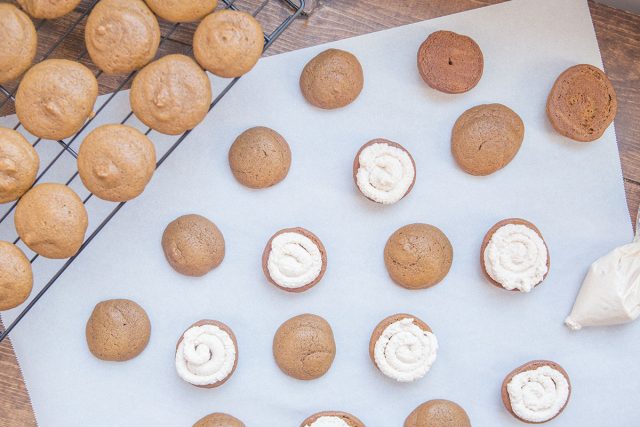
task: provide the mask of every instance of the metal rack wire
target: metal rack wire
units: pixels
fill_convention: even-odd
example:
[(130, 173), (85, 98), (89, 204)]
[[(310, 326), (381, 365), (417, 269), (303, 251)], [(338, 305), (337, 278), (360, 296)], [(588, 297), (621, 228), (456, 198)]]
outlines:
[[(245, 11), (260, 19), (259, 15), (270, 2), (277, 3), (280, 8), (286, 10), (283, 20), (272, 30), (264, 33), (264, 50), (266, 51), (271, 45), (290, 25), (295, 19), (305, 14), (305, 0), (264, 0), (254, 7), (250, 7), (253, 2), (242, 0), (222, 0), (223, 6), (228, 9)], [(119, 202), (101, 219), (92, 219), (99, 222), (98, 226), (88, 235), (76, 254), (65, 261), (42, 288), (32, 297), (17, 316), (0, 334), (1, 343), (24, 317), (40, 300), (56, 281), (122, 208), (127, 202)], [(83, 132), (127, 85), (135, 75), (136, 71), (120, 77), (121, 80), (114, 91), (97, 106), (95, 113), (76, 134), (64, 141), (57, 141), (61, 148), (53, 157), (38, 173), (34, 185), (38, 183), (51, 169), (56, 164), (67, 155), (77, 158), (77, 152), (71, 147)], [(88, 5), (53, 44), (43, 54), (37, 61), (48, 59), (87, 17), (95, 5), (100, 0), (91, 0)], [(157, 170), (189, 134), (191, 130), (175, 137), (175, 139), (161, 157), (156, 161)], [(0, 111), (9, 103), (14, 103), (17, 84), (12, 90), (0, 84)], [(228, 83), (211, 103), (209, 111), (226, 95), (240, 78), (235, 78)], [(160, 46), (166, 43), (182, 23), (174, 23), (161, 35)], [(10, 216), (17, 204), (17, 200), (9, 206), (0, 217), (0, 225), (10, 220)], [(76, 167), (65, 184), (70, 185), (79, 175)], [(133, 112), (129, 111), (119, 124), (125, 124), (132, 118)], [(75, 60), (81, 61), (87, 57), (88, 52), (84, 48), (82, 52)], [(40, 30), (48, 21), (35, 22), (36, 30)], [(94, 196), (90, 193), (82, 199), (84, 205)], [(41, 257), (35, 253), (30, 260), (32, 264)], [(99, 82), (103, 72), (99, 69), (95, 75)], [(31, 143), (35, 147), (42, 141), (39, 137)], [(155, 132), (151, 128), (147, 128), (145, 135)], [(16, 123), (14, 130), (20, 129), (21, 123)], [(19, 237), (14, 240), (14, 245), (21, 241)]]

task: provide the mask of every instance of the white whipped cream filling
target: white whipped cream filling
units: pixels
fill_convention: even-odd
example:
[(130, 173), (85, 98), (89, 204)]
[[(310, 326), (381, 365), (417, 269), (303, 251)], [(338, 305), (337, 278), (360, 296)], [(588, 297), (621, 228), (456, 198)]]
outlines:
[(305, 427), (350, 427), (348, 423), (345, 422), (342, 418), (334, 416), (321, 416), (311, 423), (306, 425)]
[(605, 326), (625, 323), (635, 320), (640, 314), (640, 243), (632, 243), (617, 248), (608, 254), (594, 262), (589, 269), (577, 297), (570, 315), (565, 321), (566, 325), (573, 330), (578, 330), (585, 326)]
[(530, 422), (545, 422), (557, 415), (565, 405), (569, 396), (569, 384), (565, 376), (560, 372), (548, 366), (543, 366), (534, 370), (521, 372), (513, 377), (507, 386), (508, 393), (513, 412), (519, 417)]
[(356, 175), (356, 181), (359, 188), (365, 196), (379, 203), (386, 204), (393, 204), (403, 198), (413, 183), (415, 175), (415, 169), (410, 156), (405, 150), (383, 143), (375, 143), (361, 150), (358, 158), (359, 166)]
[(185, 332), (176, 352), (175, 360), (177, 373), (184, 380), (194, 385), (200, 386), (213, 384), (221, 381), (228, 377), (232, 371), (235, 363), (237, 351), (234, 342), (227, 332), (214, 325), (207, 324), (190, 328)]
[(374, 345), (374, 359), (377, 366), (385, 375), (400, 382), (410, 382), (423, 377), (429, 371), (437, 356), (438, 343), (435, 335), (422, 329), (415, 323), (413, 318), (404, 318), (387, 326)]
[(523, 292), (530, 292), (534, 286), (541, 282), (548, 270), (547, 263), (548, 256), (547, 249), (543, 240), (536, 231), (522, 224), (506, 224), (495, 231), (484, 251), (484, 266), (490, 277), (508, 290), (516, 289)]
[(321, 252), (317, 245), (310, 239), (302, 234), (294, 232), (285, 232), (275, 237), (271, 243), (271, 250), (268, 257), (267, 267), (271, 279), (280, 286), (287, 288), (297, 288), (305, 286), (314, 281), (320, 274), (322, 267), (322, 257)]

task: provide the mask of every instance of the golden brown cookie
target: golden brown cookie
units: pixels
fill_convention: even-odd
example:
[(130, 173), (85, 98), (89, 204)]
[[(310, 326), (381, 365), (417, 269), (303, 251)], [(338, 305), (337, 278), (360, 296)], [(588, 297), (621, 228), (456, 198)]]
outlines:
[(586, 64), (579, 64), (571, 67), (564, 71), (556, 80), (548, 96), (546, 109), (548, 118), (556, 131), (562, 135), (577, 141), (588, 142), (598, 139), (613, 121), (617, 112), (617, 100), (615, 91), (606, 74), (596, 67)]
[[(510, 372), (505, 378), (502, 385), (501, 395), (504, 406), (513, 416), (523, 422), (531, 424), (540, 424), (554, 419), (564, 410), (570, 399), (571, 393), (571, 385), (568, 373), (557, 363), (546, 360), (535, 360), (526, 363)], [(512, 390), (519, 395), (515, 397), (518, 407), (513, 406), (514, 402), (509, 391), (509, 383), (519, 374), (529, 371), (535, 371), (542, 368), (547, 371), (537, 371), (533, 377), (520, 382)]]
[(31, 20), (27, 15), (12, 4), (6, 3), (0, 3), (0, 40), (3, 40), (0, 44), (0, 84), (8, 82), (17, 78), (30, 67), (36, 54), (37, 44), (37, 34), (34, 26)]
[(56, 259), (68, 258), (76, 254), (83, 242), (88, 223), (88, 215), (82, 201), (74, 191), (65, 185), (54, 183), (43, 183), (35, 186), (20, 199), (16, 207), (14, 221), (17, 232), (24, 243), (33, 251), (45, 257)]
[(192, 427), (245, 427), (245, 424), (238, 419), (228, 414), (222, 413), (212, 413), (202, 418), (195, 423)]
[(32, 134), (43, 139), (61, 140), (71, 136), (78, 132), (92, 113), (98, 93), (98, 86), (96, 78), (88, 68), (77, 62), (61, 59), (48, 59), (33, 66), (24, 76), (18, 88), (15, 104), (16, 113), (23, 126)]
[(18, 132), (11, 129), (0, 127), (0, 203), (4, 203), (16, 200), (29, 189), (34, 182), (39, 168), (39, 157), (36, 151), (30, 143)]
[(204, 388), (216, 388), (225, 383), (234, 374), (238, 361), (238, 346), (236, 338), (232, 330), (224, 323), (214, 320), (205, 319), (194, 323), (182, 334), (176, 345), (176, 369), (179, 376), (185, 381), (197, 387)]
[(131, 87), (130, 96), (131, 107), (137, 118), (151, 128), (165, 134), (177, 135), (193, 128), (205, 118), (212, 100), (212, 94), (209, 80), (205, 72), (189, 57), (179, 54), (168, 55), (145, 66), (135, 77)]
[(476, 42), (468, 36), (462, 35), (449, 31), (436, 31), (428, 36), (418, 49), (417, 60), (418, 70), (423, 80), (431, 87), (439, 91), (447, 93), (461, 93), (469, 91), (478, 84), (483, 72), (484, 61), (482, 51)]
[(234, 177), (242, 184), (248, 187), (258, 189), (272, 186), (280, 182), (287, 176), (291, 162), (291, 153), (288, 143), (278, 132), (266, 127), (255, 127), (246, 130), (236, 138), (229, 151), (229, 163)]
[(333, 333), (331, 327), (327, 321), (319, 316), (311, 314), (302, 314), (289, 319), (278, 328), (273, 341), (273, 353), (277, 364), (284, 373), (294, 378), (302, 380), (310, 380), (319, 378), (328, 371), (335, 357), (336, 349)]
[(356, 57), (349, 52), (337, 49), (329, 49), (322, 52), (310, 60), (305, 66), (301, 74), (299, 84), (303, 95), (312, 105), (324, 109), (334, 109), (343, 107), (353, 102), (359, 95), (363, 89), (364, 81), (362, 66)]
[(199, 20), (214, 11), (218, 3), (218, 0), (192, 0), (188, 1), (180, 0), (145, 0), (147, 4), (156, 15), (170, 22), (190, 22)]
[(471, 427), (471, 422), (465, 410), (460, 406), (454, 402), (442, 399), (436, 399), (425, 402), (417, 407), (405, 420), (404, 427)]
[(501, 104), (486, 104), (473, 107), (465, 111), (456, 121), (452, 130), (451, 143), (451, 151), (458, 165), (466, 172), (472, 175), (489, 175), (506, 166), (515, 156), (519, 150), (524, 137), (524, 124), (519, 115), (509, 108)]
[(64, 16), (75, 9), (82, 0), (17, 0), (17, 2), (31, 17), (38, 19), (53, 19)]
[(227, 78), (238, 77), (245, 74), (253, 68), (263, 53), (264, 37), (261, 25), (255, 18), (248, 13), (226, 9), (212, 13), (201, 21), (194, 34), (193, 47), (195, 58), (202, 67), (216, 75)]
[[(540, 238), (545, 247), (546, 253), (546, 270), (539, 281), (533, 285), (534, 287), (540, 284), (546, 277), (550, 268), (550, 260), (549, 251), (545, 241), (539, 229), (532, 223), (523, 219), (517, 218), (509, 218), (500, 221), (490, 228), (483, 239), (480, 252), (480, 264), (484, 274), (491, 284), (501, 289), (506, 289), (504, 285), (493, 279), (487, 270), (487, 262), (485, 258), (485, 254), (487, 247), (498, 230), (505, 226), (510, 224), (524, 226), (537, 234)], [(516, 238), (512, 244), (518, 258), (513, 261), (505, 255), (497, 258), (503, 261), (508, 261), (507, 266), (513, 262), (519, 272), (523, 273), (533, 268), (534, 266), (531, 259), (518, 254), (521, 248), (533, 248), (535, 245), (523, 242), (522, 238)], [(506, 247), (506, 239), (501, 243), (501, 247)], [(507, 289), (515, 292), (521, 290), (517, 288)]]
[(134, 198), (141, 194), (150, 180), (155, 170), (156, 155), (154, 146), (148, 137), (133, 127), (116, 124), (99, 126), (88, 134), (80, 146), (77, 160), (79, 175), (85, 187), (99, 198), (110, 201), (126, 201)]
[(450, 242), (444, 233), (435, 226), (417, 223), (404, 226), (397, 230), (389, 237), (384, 250), (384, 261), (390, 276), (396, 283), (408, 289), (421, 289), (430, 287), (440, 282), (448, 273), (452, 264), (453, 250)]
[(149, 341), (151, 329), (150, 321), (144, 309), (133, 301), (126, 299), (113, 299), (101, 302), (96, 305), (86, 325), (86, 338), (89, 349), (94, 356), (102, 360), (113, 361), (126, 361), (138, 356), (146, 347)]
[(27, 299), (31, 292), (33, 283), (33, 277), (32, 268), (29, 260), (17, 246), (11, 243), (4, 241), (0, 241), (0, 311), (12, 309), (23, 303)]
[(323, 277), (327, 267), (327, 257), (326, 250), (320, 239), (310, 231), (300, 227), (294, 227), (281, 230), (274, 234), (266, 244), (262, 257), (262, 265), (263, 271), (268, 281), (282, 290), (298, 293), (308, 290), (317, 284)]
[[(332, 421), (336, 418), (345, 423), (350, 427), (365, 427), (364, 423), (357, 418), (353, 415), (345, 412), (337, 411), (323, 411), (312, 415), (303, 421), (300, 427), (315, 427), (318, 420), (320, 423), (324, 423)], [(334, 423), (329, 425), (338, 425)]]
[(223, 260), (225, 253), (225, 241), (223, 235), (215, 224), (203, 216), (192, 214), (180, 216), (167, 226), (162, 237), (162, 245), (165, 256), (170, 265), (179, 273), (190, 276), (202, 276), (218, 266)]
[(85, 31), (85, 43), (89, 54), (93, 62), (102, 70), (108, 74), (128, 73), (142, 67), (154, 58), (160, 42), (160, 30), (158, 22), (155, 16), (142, 0), (101, 0), (95, 6), (88, 17)]

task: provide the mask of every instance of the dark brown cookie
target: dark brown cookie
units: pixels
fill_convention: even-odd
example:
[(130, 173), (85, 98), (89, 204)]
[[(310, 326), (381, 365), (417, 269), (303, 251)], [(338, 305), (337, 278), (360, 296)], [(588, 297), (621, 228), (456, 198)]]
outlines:
[(181, 0), (145, 0), (148, 6), (160, 17), (170, 22), (179, 22), (181, 23), (197, 21), (209, 14), (216, 8), (219, 0), (191, 0), (187, 1)]
[(311, 314), (302, 314), (289, 319), (278, 328), (273, 341), (273, 354), (278, 365), (285, 374), (301, 380), (310, 380), (318, 378), (325, 374), (330, 368), (335, 357), (336, 349), (333, 333), (331, 327), (327, 321), (319, 316)]
[(58, 18), (67, 14), (74, 10), (82, 0), (17, 0), (18, 4), (32, 17), (38, 19), (53, 19)]
[(613, 121), (617, 112), (617, 102), (615, 90), (607, 76), (599, 68), (586, 64), (581, 64), (570, 67), (557, 78), (548, 96), (546, 109), (549, 120), (556, 131), (562, 135), (577, 141), (588, 142), (598, 139)]
[(418, 49), (417, 60), (418, 70), (423, 80), (431, 87), (444, 93), (461, 93), (466, 92), (476, 86), (482, 76), (484, 63), (482, 51), (476, 42), (469, 37), (449, 31), (436, 31), (428, 36)]
[(0, 84), (2, 84), (16, 79), (30, 67), (37, 52), (37, 34), (32, 21), (27, 15), (12, 4), (8, 3), (0, 3), (0, 40), (3, 40), (0, 44)]
[(390, 236), (385, 246), (384, 253), (384, 261), (390, 276), (396, 283), (408, 289), (421, 289), (431, 287), (444, 279), (451, 267), (453, 256), (453, 249), (449, 240), (443, 232), (435, 226), (417, 223), (404, 226), (399, 229)]
[(17, 246), (9, 242), (4, 241), (0, 241), (0, 311), (12, 309), (23, 303), (29, 296), (31, 292), (33, 283), (33, 277), (32, 268), (28, 258), (24, 254)]
[(519, 150), (524, 137), (524, 124), (520, 117), (511, 109), (501, 104), (487, 104), (476, 106), (467, 110), (458, 118), (453, 127), (451, 139), (451, 151), (458, 165), (466, 172), (472, 175), (489, 175), (506, 166), (515, 156)]
[(343, 107), (354, 101), (363, 89), (364, 79), (362, 67), (357, 58), (349, 52), (337, 49), (328, 49), (311, 59), (305, 66), (301, 74), (299, 83), (303, 96), (314, 106), (325, 109), (334, 109)]
[(471, 427), (471, 422), (465, 410), (460, 406), (454, 402), (442, 399), (438, 399), (425, 402), (417, 407), (405, 420), (404, 427)]
[(245, 424), (238, 419), (228, 414), (222, 413), (212, 413), (202, 418), (195, 423), (192, 427), (245, 427)]
[(323, 411), (312, 415), (303, 421), (300, 427), (314, 427), (314, 423), (321, 418), (325, 417), (338, 418), (348, 425), (350, 427), (365, 427), (364, 423), (357, 418), (353, 415), (345, 412), (337, 411)]

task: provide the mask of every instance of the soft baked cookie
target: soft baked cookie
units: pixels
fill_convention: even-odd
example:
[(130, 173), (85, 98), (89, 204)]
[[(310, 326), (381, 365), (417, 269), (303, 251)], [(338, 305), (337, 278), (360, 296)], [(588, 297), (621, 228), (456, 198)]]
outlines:
[(255, 65), (263, 53), (264, 35), (260, 23), (248, 13), (226, 9), (212, 13), (204, 18), (198, 26), (194, 34), (193, 43), (194, 56), (201, 66), (215, 75), (227, 78), (238, 77), (250, 71)]
[(154, 58), (160, 42), (160, 29), (157, 19), (142, 0), (100, 0), (92, 10), (87, 20), (85, 31), (85, 43), (89, 54), (93, 62), (102, 70), (108, 74), (128, 73), (142, 67)]
[(416, 223), (403, 226), (392, 234), (385, 245), (384, 254), (385, 264), (391, 278), (398, 284), (409, 289), (421, 289), (431, 287), (444, 279), (451, 267), (453, 255), (453, 249), (449, 240), (441, 230), (432, 225)]
[(336, 347), (332, 330), (328, 322), (320, 316), (309, 314), (301, 314), (286, 321), (277, 329), (273, 342), (273, 353), (277, 364), (284, 373), (294, 378), (302, 380), (309, 380), (316, 379), (324, 375), (330, 368), (335, 357)]
[(17, 0), (17, 2), (31, 17), (38, 19), (53, 19), (64, 16), (75, 9), (80, 4), (81, 0)]
[(78, 171), (81, 179), (86, 188), (99, 198), (110, 201), (125, 201), (133, 199), (142, 193), (154, 173), (156, 162), (155, 147), (148, 137), (133, 127), (117, 124), (111, 124), (98, 127), (89, 133), (80, 146), (77, 159)]
[(364, 423), (353, 415), (345, 412), (337, 411), (324, 411), (312, 415), (303, 421), (300, 427), (365, 427)]
[(177, 135), (193, 128), (205, 118), (212, 100), (212, 94), (209, 80), (205, 72), (189, 57), (179, 54), (170, 54), (147, 65), (136, 75), (131, 86), (130, 97), (131, 108), (138, 119), (151, 128), (165, 134)]
[(606, 74), (596, 67), (586, 64), (581, 64), (570, 67), (561, 74), (555, 82), (548, 96), (546, 109), (548, 118), (556, 131), (562, 135), (577, 141), (588, 142), (598, 139), (613, 121), (617, 112), (617, 100), (615, 91)]
[(517, 368), (507, 375), (502, 384), (502, 400), (507, 410), (515, 417), (521, 421), (528, 423), (542, 423), (552, 420), (562, 412), (568, 403), (571, 393), (571, 386), (568, 374), (560, 365), (552, 361), (540, 360), (534, 360)]
[(314, 106), (324, 109), (334, 109), (343, 107), (353, 102), (360, 94), (364, 85), (364, 79), (362, 67), (356, 56), (347, 51), (336, 49), (329, 49), (322, 52), (310, 60), (305, 66), (301, 74), (299, 83), (303, 96)]
[(37, 48), (37, 34), (34, 26), (31, 20), (27, 15), (12, 4), (6, 3), (0, 3), (0, 40), (3, 40), (0, 44), (0, 84), (8, 82), (17, 78), (30, 67), (35, 57)]
[(291, 163), (291, 153), (288, 143), (278, 132), (266, 127), (253, 127), (245, 131), (236, 138), (229, 151), (228, 157), (231, 170), (235, 178), (242, 184), (251, 188), (264, 188), (272, 186), (280, 182), (287, 176)]
[(394, 204), (406, 196), (414, 186), (416, 178), (416, 168), (414, 159), (404, 147), (395, 142), (380, 138), (370, 141), (361, 147), (355, 157), (353, 165), (353, 175), (356, 186), (365, 197), (375, 202), (383, 204)]
[(177, 373), (183, 380), (195, 386), (203, 388), (215, 388), (225, 383), (235, 371), (238, 360), (238, 347), (235, 335), (231, 329), (223, 323), (218, 321), (205, 319), (197, 322), (190, 326), (182, 335), (176, 344), (175, 364)]
[(98, 84), (96, 78), (88, 68), (78, 62), (61, 59), (47, 59), (35, 65), (24, 75), (17, 90), (15, 103), (16, 113), (23, 126), (32, 134), (43, 139), (61, 140), (71, 136), (78, 132), (92, 113), (98, 93)]
[(262, 261), (263, 271), (268, 281), (283, 290), (290, 292), (303, 292), (314, 286), (322, 279), (327, 267), (327, 254), (324, 246), (318, 237), (310, 231), (300, 227), (294, 227), (281, 230), (274, 234), (269, 240), (263, 252)]
[(71, 189), (65, 185), (54, 183), (43, 183), (35, 186), (20, 199), (16, 207), (14, 221), (17, 232), (22, 241), (33, 251), (45, 257), (57, 259), (67, 258), (76, 254), (83, 242), (88, 223), (88, 216), (84, 205), (78, 195)]
[(375, 328), (370, 339), (369, 350), (370, 357), (377, 369), (386, 376), (399, 382), (411, 382), (424, 377), (431, 368), (437, 357), (438, 343), (436, 336), (428, 325), (416, 317), (409, 314), (395, 314), (382, 320)]
[(133, 301), (126, 299), (113, 299), (101, 302), (96, 305), (86, 325), (86, 339), (89, 349), (94, 356), (102, 360), (113, 361), (126, 361), (138, 356), (146, 347), (150, 338), (151, 326), (150, 321), (144, 309)]
[(163, 234), (161, 243), (166, 258), (170, 265), (179, 273), (190, 276), (202, 276), (218, 266), (223, 261), (225, 254), (225, 241), (221, 232), (215, 224), (203, 216), (194, 214), (189, 214), (181, 216), (169, 223)]
[(0, 203), (4, 203), (16, 200), (29, 189), (34, 182), (39, 168), (39, 157), (37, 152), (29, 142), (18, 132), (12, 129), (0, 127)]
[(417, 407), (405, 420), (404, 427), (471, 427), (471, 422), (465, 410), (460, 406), (454, 402), (442, 399), (436, 399), (425, 402)]
[(5, 241), (0, 241), (0, 311), (11, 309), (21, 304), (27, 299), (31, 292), (33, 283), (33, 277), (32, 268), (28, 258), (24, 254), (16, 245)]
[(218, 4), (218, 0), (192, 0), (188, 1), (180, 0), (145, 0), (147, 4), (156, 15), (170, 22), (190, 22), (199, 20), (212, 12)]
[(245, 424), (238, 419), (228, 414), (222, 413), (212, 413), (202, 418), (195, 423), (192, 427), (245, 427)]
[(419, 72), (423, 80), (431, 87), (439, 91), (447, 93), (462, 93), (470, 90), (477, 85), (483, 73), (484, 61), (482, 51), (476, 42), (468, 36), (462, 35), (449, 31), (436, 31), (428, 36), (418, 49), (417, 62)]
[(452, 130), (451, 143), (451, 150), (454, 158), (460, 167), (469, 174), (482, 176), (491, 174), (504, 167), (514, 158), (521, 146), (524, 136), (524, 124), (519, 115), (509, 108), (501, 104), (485, 104), (473, 107), (465, 111), (456, 121)]
[(550, 265), (550, 259), (548, 249), (541, 233), (535, 225), (525, 220), (517, 218), (510, 218), (498, 222), (486, 233), (481, 248), (480, 261), (483, 272), (492, 284), (498, 287), (514, 291), (529, 292), (546, 278)]

